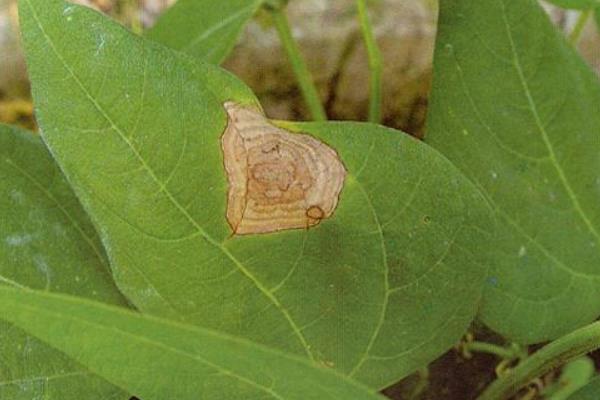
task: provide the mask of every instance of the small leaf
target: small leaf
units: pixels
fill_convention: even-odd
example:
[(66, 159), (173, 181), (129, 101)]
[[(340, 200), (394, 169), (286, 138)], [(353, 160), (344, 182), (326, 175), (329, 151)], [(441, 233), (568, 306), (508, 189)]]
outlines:
[(148, 37), (172, 48), (183, 51), (202, 60), (216, 64), (222, 63), (236, 43), (243, 28), (260, 7), (264, 0), (179, 0), (161, 16), (154, 27), (149, 30)]
[(548, 2), (558, 6), (562, 8), (568, 9), (587, 10), (593, 8), (600, 7), (600, 0), (547, 0)]
[[(111, 279), (108, 264), (100, 242), (92, 226), (66, 181), (39, 138), (32, 133), (0, 124), (0, 285), (36, 288), (55, 292), (68, 293), (118, 305), (126, 305)], [(41, 342), (4, 322), (0, 322), (0, 398), (13, 400), (50, 399), (86, 399), (95, 400), (118, 399), (124, 400), (129, 397), (119, 389), (92, 374), (83, 367)], [(1, 313), (12, 313), (11, 309)]]
[(595, 368), (594, 361), (589, 357), (583, 356), (566, 364), (562, 369), (560, 376), (557, 382), (555, 382), (545, 387), (543, 393), (545, 399), (552, 400), (566, 400), (570, 398), (573, 393), (586, 386), (595, 373)]
[(0, 316), (68, 354), (111, 382), (137, 394), (145, 400), (162, 400), (166, 399), (193, 400), (210, 398), (231, 399), (276, 399), (280, 400), (323, 399), (378, 400), (382, 397), (325, 367), (317, 367), (298, 357), (294, 357), (236, 338), (212, 331), (137, 314), (121, 308), (112, 307), (78, 298), (41, 292), (0, 287)]
[(592, 380), (585, 386), (576, 392), (567, 399), (569, 400), (597, 400), (600, 396), (600, 377), (597, 377)]
[(597, 108), (600, 103), (600, 86), (596, 76), (554, 28), (536, 1), (456, 0), (441, 3), (440, 26), (435, 61), (435, 79), (429, 116), (427, 141), (448, 156), (485, 194), (497, 214), (499, 225), (494, 250), (489, 254), (493, 262), (480, 313), (482, 320), (496, 331), (518, 342), (529, 343), (553, 339), (595, 319), (600, 313), (600, 157), (600, 115)]
[[(355, 123), (306, 124), (281, 123), (277, 128), (260, 113), (253, 98), (232, 77), (187, 56), (134, 36), (97, 13), (56, 0), (22, 0), (21, 17), (35, 100), (44, 138), (102, 233), (117, 283), (130, 300), (142, 311), (239, 336), (331, 366), (375, 388), (381, 388), (418, 369), (451, 347), (463, 334), (476, 312), (486, 268), (493, 218), (480, 193), (447, 160), (428, 147), (400, 132), (374, 125)], [(288, 159), (290, 154), (317, 155), (322, 151), (336, 154), (346, 171), (339, 201), (311, 216), (321, 222), (309, 229), (289, 229), (270, 234), (239, 234), (227, 221), (228, 182), (222, 140), (226, 126), (243, 130), (260, 129), (288, 139), (300, 133), (296, 148), (280, 140), (252, 150), (260, 156), (283, 149)], [(318, 166), (310, 171), (331, 171), (335, 162), (299, 162), (303, 157), (293, 157), (288, 167), (262, 174), (272, 180), (299, 175), (299, 167)], [(251, 108), (255, 119), (250, 120), (223, 107), (228, 102)], [(104, 38), (104, 47), (97, 54), (99, 38)]]

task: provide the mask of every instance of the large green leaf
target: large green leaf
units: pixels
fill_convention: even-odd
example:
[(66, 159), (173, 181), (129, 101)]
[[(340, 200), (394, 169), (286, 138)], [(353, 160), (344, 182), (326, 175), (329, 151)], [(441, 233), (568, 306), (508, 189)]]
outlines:
[(375, 125), (348, 123), (285, 125), (289, 128), (311, 133), (336, 149), (349, 173), (334, 217), (309, 230), (288, 230), (277, 234), (233, 236), (225, 217), (227, 186), (220, 141), (227, 120), (223, 104), (228, 99), (252, 104), (252, 95), (219, 70), (157, 44), (137, 38), (96, 13), (55, 0), (22, 0), (21, 14), (27, 54), (39, 119), (45, 139), (101, 231), (111, 260), (115, 278), (127, 297), (142, 311), (234, 334), (286, 351), (303, 355), (380, 388), (426, 364), (457, 341), (475, 315), (486, 267), (492, 216), (481, 195), (443, 156), (405, 134)]
[(221, 63), (229, 53), (238, 39), (242, 30), (246, 24), (257, 11), (265, 0), (179, 0), (159, 19), (153, 28), (148, 31), (148, 37), (168, 46), (185, 52), (202, 60), (216, 64)]
[(482, 1), (454, 0), (441, 2), (440, 25), (435, 61), (435, 79), (429, 116), (427, 141), (443, 152), (479, 186), (495, 209), (499, 223), (494, 249), (490, 254), (494, 261), (486, 288), (480, 316), (490, 327), (517, 341), (527, 343), (552, 339), (592, 320), (600, 314), (600, 155), (600, 115), (597, 108), (600, 103), (600, 86), (595, 75), (554, 28), (536, 1), (486, 0)]
[[(111, 279), (103, 249), (91, 224), (67, 183), (39, 138), (32, 133), (0, 125), (0, 285), (35, 288), (83, 296), (114, 304), (126, 304)], [(55, 400), (83, 398), (93, 400), (119, 399), (124, 400), (129, 397), (108, 382), (94, 376), (84, 368), (60, 353), (5, 322), (0, 322), (0, 398), (14, 400), (48, 399)], [(4, 309), (0, 315), (11, 312)]]
[(67, 353), (110, 381), (132, 392), (138, 393), (144, 400), (162, 400), (167, 399), (192, 400), (213, 398), (224, 399), (265, 400), (322, 399), (375, 400), (384, 398), (326, 367), (313, 366), (303, 358), (295, 357), (217, 332), (141, 315), (121, 308), (112, 307), (74, 297), (0, 287), (0, 316)]
[(596, 378), (592, 380), (585, 386), (572, 395), (567, 399), (571, 400), (597, 400), (600, 396), (600, 378), (596, 376)]

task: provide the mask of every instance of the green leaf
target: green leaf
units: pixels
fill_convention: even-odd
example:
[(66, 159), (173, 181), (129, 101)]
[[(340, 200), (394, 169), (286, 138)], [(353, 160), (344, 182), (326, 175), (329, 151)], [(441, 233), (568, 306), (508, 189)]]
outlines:
[(568, 363), (562, 369), (559, 380), (546, 387), (543, 392), (545, 398), (549, 400), (564, 400), (569, 399), (571, 395), (587, 384), (593, 376), (595, 371), (594, 361), (590, 357), (584, 356)]
[(600, 377), (597, 377), (592, 380), (585, 386), (568, 398), (568, 400), (597, 400), (600, 396)]
[(435, 61), (435, 79), (429, 116), (427, 141), (446, 155), (481, 189), (496, 212), (499, 222), (494, 250), (489, 254), (493, 262), (480, 313), (482, 320), (495, 330), (517, 342), (530, 343), (553, 339), (593, 320), (600, 314), (600, 177), (600, 140), (600, 114), (596, 111), (600, 100), (600, 86), (595, 75), (554, 28), (536, 1), (485, 0), (481, 1), (456, 0), (441, 3), (440, 25)]
[(317, 367), (300, 358), (271, 350), (253, 343), (216, 332), (134, 313), (122, 308), (112, 307), (74, 297), (0, 287), (0, 314), (3, 318), (28, 331), (85, 364), (100, 375), (131, 392), (137, 393), (145, 400), (162, 400), (167, 399), (192, 400), (212, 398), (227, 399), (323, 399), (376, 400), (382, 397), (325, 367)]
[(172, 48), (183, 51), (202, 60), (216, 64), (221, 63), (228, 55), (236, 43), (245, 25), (259, 9), (264, 0), (179, 0), (161, 16), (153, 28), (148, 31), (148, 37)]
[[(486, 270), (489, 239), (493, 224), (491, 213), (479, 192), (441, 155), (406, 134), (374, 125), (354, 123), (308, 124), (284, 124), (287, 128), (310, 133), (336, 149), (349, 173), (335, 215), (312, 229), (287, 230), (276, 234), (234, 236), (226, 219), (227, 182), (220, 140), (228, 119), (222, 104), (229, 99), (249, 104), (255, 100), (232, 80), (215, 90), (215, 83), (222, 73), (183, 54), (136, 37), (96, 13), (55, 0), (22, 0), (20, 11), (37, 112), (44, 137), (101, 232), (120, 288), (141, 311), (233, 334), (331, 366), (379, 389), (418, 369), (451, 347), (463, 334), (475, 314)], [(98, 38), (104, 38), (102, 50), (98, 53)]]
[(600, 0), (547, 0), (548, 2), (558, 6), (562, 8), (568, 9), (587, 10), (593, 8), (600, 7)]
[[(35, 288), (83, 296), (105, 302), (124, 305), (124, 301), (111, 279), (103, 249), (92, 226), (66, 181), (39, 138), (32, 133), (0, 124), (0, 222), (0, 285)], [(54, 400), (81, 399), (100, 400), (129, 398), (121, 390), (93, 375), (83, 367), (17, 328), (0, 321), (0, 398), (13, 400), (50, 399)], [(1, 314), (13, 312), (5, 309)]]

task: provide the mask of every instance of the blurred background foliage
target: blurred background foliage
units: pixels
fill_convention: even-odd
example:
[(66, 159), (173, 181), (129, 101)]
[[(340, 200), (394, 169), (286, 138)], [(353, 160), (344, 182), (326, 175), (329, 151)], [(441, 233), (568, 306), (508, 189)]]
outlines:
[[(314, 77), (321, 98), (330, 119), (366, 120), (368, 106), (368, 64), (355, 13), (355, 2), (351, 0), (290, 0), (287, 10), (297, 39)], [(376, 36), (384, 58), (383, 123), (422, 138), (430, 83), (437, 8), (437, 0), (370, 0)], [(308, 114), (275, 31), (266, 15), (259, 13), (223, 66), (243, 79), (259, 96), (268, 115), (273, 118), (299, 120), (308, 119)], [(0, 121), (35, 128), (25, 67), (19, 43), (18, 22), (16, 0), (0, 0)], [(152, 25), (161, 12), (176, 0), (75, 0), (110, 15), (138, 34)], [(600, 69), (599, 39), (591, 19), (580, 43), (581, 51), (591, 64)], [(567, 32), (572, 29), (577, 17), (576, 13), (546, 6), (555, 22)]]

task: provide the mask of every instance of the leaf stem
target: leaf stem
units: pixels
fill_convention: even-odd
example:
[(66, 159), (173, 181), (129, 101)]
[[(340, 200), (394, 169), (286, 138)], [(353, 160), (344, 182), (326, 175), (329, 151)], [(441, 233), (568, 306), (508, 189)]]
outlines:
[(477, 400), (503, 400), (508, 398), (517, 393), (520, 388), (535, 378), (540, 376), (560, 366), (565, 363), (594, 350), (600, 348), (600, 322), (596, 322), (568, 334), (550, 343), (526, 359), (515, 368), (508, 371), (489, 386)]
[(580, 39), (582, 33), (588, 21), (594, 10), (595, 9), (591, 8), (581, 12), (576, 22), (576, 24), (572, 31), (569, 35), (569, 42), (574, 46), (576, 46)]
[(299, 47), (293, 38), (289, 22), (283, 9), (284, 5), (270, 5), (267, 8), (271, 14), (272, 18), (297, 80), (304, 99), (314, 120), (319, 121), (325, 121), (327, 118), (324, 108), (321, 102), (316, 88), (309, 70), (301, 54)]
[(479, 352), (491, 354), (495, 355), (503, 359), (510, 360), (521, 359), (525, 357), (525, 355), (522, 349), (514, 346), (506, 347), (499, 346), (491, 343), (474, 341), (472, 342), (468, 342), (463, 344), (463, 349), (469, 352)]
[(381, 119), (382, 87), (382, 58), (380, 50), (376, 42), (373, 29), (368, 14), (367, 0), (357, 0), (358, 14), (363, 38), (367, 52), (370, 72), (370, 89), (369, 116), (368, 118), (370, 122), (379, 123)]
[(427, 388), (429, 385), (430, 373), (428, 367), (424, 367), (418, 371), (418, 380), (411, 392), (408, 398), (411, 400), (418, 399)]

